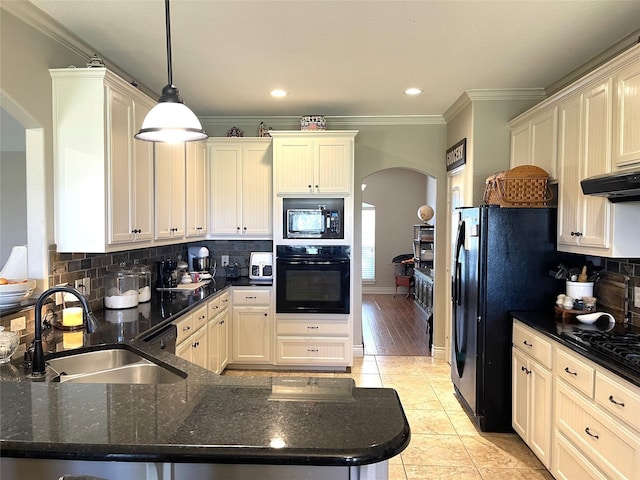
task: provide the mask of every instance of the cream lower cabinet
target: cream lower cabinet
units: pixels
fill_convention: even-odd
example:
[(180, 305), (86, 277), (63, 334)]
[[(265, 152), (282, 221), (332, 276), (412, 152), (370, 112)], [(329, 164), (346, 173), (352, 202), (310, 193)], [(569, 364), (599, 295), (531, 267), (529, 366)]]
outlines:
[(178, 330), (176, 342), (176, 355), (203, 368), (208, 368), (207, 317), (207, 305), (203, 305), (192, 312), (187, 314), (175, 321)]
[(276, 321), (276, 364), (306, 366), (349, 366), (352, 362), (351, 323), (346, 315), (344, 319), (338, 320), (324, 318), (320, 315), (306, 315), (299, 318), (286, 317), (282, 318), (278, 317)]
[(208, 304), (208, 315), (209, 319), (208, 324), (208, 369), (218, 374), (222, 373), (229, 362), (229, 307), (229, 291), (225, 292), (211, 300)]
[(512, 370), (512, 426), (545, 466), (549, 468), (551, 464), (552, 432), (552, 399), (553, 385), (551, 369), (552, 363), (552, 350), (551, 343), (533, 330), (515, 321), (513, 331)]
[(272, 289), (267, 287), (253, 288), (233, 287), (232, 292), (232, 345), (231, 364), (272, 364), (272, 343), (273, 319), (271, 302), (272, 294)]
[(230, 139), (209, 139), (208, 145), (211, 174), (211, 205), (210, 236), (216, 238), (271, 238), (272, 230), (272, 173), (271, 140), (262, 138)]

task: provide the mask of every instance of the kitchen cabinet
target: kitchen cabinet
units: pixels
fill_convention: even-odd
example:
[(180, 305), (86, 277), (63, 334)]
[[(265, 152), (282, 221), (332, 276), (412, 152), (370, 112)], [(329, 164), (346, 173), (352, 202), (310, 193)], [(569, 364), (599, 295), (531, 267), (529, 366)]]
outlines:
[(207, 320), (207, 305), (203, 305), (192, 312), (185, 315), (174, 322), (178, 330), (176, 342), (176, 355), (206, 369), (208, 365)]
[(234, 287), (232, 291), (232, 355), (231, 364), (270, 364), (272, 360), (271, 348), (273, 327), (272, 302), (272, 288), (266, 287), (254, 288)]
[(620, 169), (636, 166), (640, 163), (640, 51), (631, 60), (629, 64), (619, 70), (615, 76), (616, 97), (614, 121), (614, 165)]
[(209, 140), (208, 144), (211, 173), (211, 219), (210, 236), (216, 238), (271, 238), (272, 230), (272, 172), (271, 139), (259, 138), (227, 139), (218, 138)]
[(344, 319), (327, 318), (314, 314), (299, 315), (290, 315), (276, 320), (276, 364), (306, 366), (350, 366), (352, 361), (351, 354), (352, 343), (350, 335), (351, 329), (351, 323), (346, 315)]
[(275, 193), (279, 195), (334, 195), (347, 196), (351, 194), (353, 185), (354, 153), (354, 139), (357, 131), (324, 131), (318, 132), (296, 131), (278, 131), (271, 133), (273, 140), (274, 173)]
[(186, 147), (186, 229), (185, 233), (187, 238), (192, 239), (206, 237), (207, 233), (207, 220), (209, 197), (208, 199), (207, 154), (207, 149), (206, 142), (187, 142)]
[(166, 143), (155, 143), (155, 240), (182, 240), (185, 235), (186, 170), (185, 159), (185, 143), (172, 144)]
[(551, 371), (552, 361), (552, 348), (550, 342), (528, 327), (516, 321), (513, 326), (512, 371), (512, 425), (514, 429), (548, 469), (551, 465), (552, 429), (552, 375)]
[(557, 138), (558, 133), (557, 124), (558, 113), (557, 106), (553, 105), (539, 110), (535, 109), (522, 115), (510, 123), (511, 131), (511, 153), (510, 164), (511, 168), (522, 165), (535, 165), (545, 170), (552, 178), (556, 178), (557, 148), (558, 143)]
[(209, 319), (208, 326), (208, 369), (218, 374), (222, 373), (228, 364), (229, 358), (229, 330), (228, 325), (229, 307), (229, 292), (225, 292), (208, 302), (208, 315)]
[(135, 140), (133, 136), (140, 127), (146, 114), (155, 102), (130, 84), (104, 68), (67, 68), (50, 70), (53, 90), (53, 105), (55, 228), (55, 240), (58, 252), (108, 252), (135, 248), (149, 244), (153, 239), (153, 149), (151, 144)]

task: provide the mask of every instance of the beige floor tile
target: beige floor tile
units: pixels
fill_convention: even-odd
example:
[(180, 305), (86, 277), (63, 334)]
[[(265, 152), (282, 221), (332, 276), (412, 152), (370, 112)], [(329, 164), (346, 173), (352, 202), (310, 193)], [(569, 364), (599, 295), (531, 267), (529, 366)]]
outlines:
[(351, 373), (359, 373), (378, 374), (379, 372), (377, 363), (375, 357), (371, 356), (366, 356), (362, 357), (355, 357), (351, 369)]
[(491, 469), (483, 468), (479, 468), (480, 475), (483, 480), (553, 480), (554, 477), (545, 469), (517, 469), (509, 468), (505, 469), (489, 468)]
[(481, 435), (481, 434), (470, 419), (467, 414), (463, 411), (455, 412), (457, 411), (446, 411), (446, 412), (458, 435), (466, 435), (468, 436)]
[(452, 435), (456, 435), (457, 433), (449, 418), (445, 412), (441, 410), (429, 410), (405, 409), (405, 413), (409, 422), (412, 434), (420, 433), (431, 434)]
[(397, 464), (393, 464), (389, 463), (389, 480), (407, 480), (407, 476), (406, 476), (404, 467), (401, 463)]
[(362, 373), (356, 374), (352, 373), (348, 374), (343, 372), (342, 374), (336, 374), (336, 378), (352, 378), (356, 383), (356, 387), (371, 388), (382, 388), (382, 382), (378, 374), (372, 374)]
[(449, 480), (453, 479), (458, 480), (482, 480), (482, 478), (478, 472), (474, 467), (458, 467), (436, 466), (408, 465), (406, 468), (406, 476), (407, 480)]
[(429, 465), (473, 467), (473, 463), (462, 442), (458, 436), (452, 435), (413, 434), (409, 445), (406, 450), (400, 453), (405, 467), (412, 465)]
[(288, 372), (288, 376), (295, 377), (312, 377), (331, 378), (335, 378), (337, 372), (319, 371), (297, 370), (293, 370)]
[(417, 357), (407, 356), (403, 357), (395, 356), (375, 356), (378, 368), (381, 374), (398, 374), (424, 377), (426, 372), (432, 365), (431, 357)]
[(402, 464), (402, 459), (400, 454), (397, 455), (393, 457), (388, 460), (389, 464), (403, 465)]
[(460, 402), (453, 392), (443, 392), (439, 393), (435, 393), (437, 397), (446, 411), (450, 411), (456, 413), (463, 413), (465, 411)]
[(381, 375), (382, 383), (385, 388), (393, 388), (397, 391), (404, 409), (413, 409), (444, 410), (435, 394), (428, 383), (415, 377), (400, 375)]
[(461, 440), (477, 468), (541, 469), (543, 466), (522, 440), (516, 434), (485, 434), (481, 436), (460, 436)]
[(244, 376), (246, 372), (245, 370), (227, 369), (223, 372), (223, 374), (221, 375), (228, 376)]

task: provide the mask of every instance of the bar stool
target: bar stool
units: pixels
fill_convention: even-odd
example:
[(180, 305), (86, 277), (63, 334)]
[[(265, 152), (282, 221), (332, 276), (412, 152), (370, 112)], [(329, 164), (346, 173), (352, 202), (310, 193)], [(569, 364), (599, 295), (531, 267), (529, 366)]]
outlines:
[(397, 292), (399, 286), (407, 288), (406, 299), (411, 295), (411, 290), (414, 283), (414, 279), (412, 275), (403, 275), (395, 274), (395, 290), (394, 297), (396, 296)]

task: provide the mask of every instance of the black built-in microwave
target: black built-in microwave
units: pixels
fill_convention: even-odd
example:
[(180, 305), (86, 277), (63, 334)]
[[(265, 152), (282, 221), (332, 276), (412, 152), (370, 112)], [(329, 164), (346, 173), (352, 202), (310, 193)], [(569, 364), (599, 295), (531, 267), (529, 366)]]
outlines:
[(344, 239), (344, 198), (326, 198), (322, 199), (306, 198), (284, 198), (283, 203), (283, 239)]

